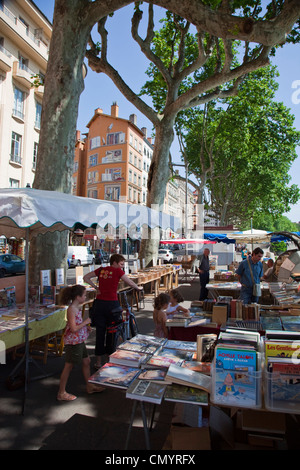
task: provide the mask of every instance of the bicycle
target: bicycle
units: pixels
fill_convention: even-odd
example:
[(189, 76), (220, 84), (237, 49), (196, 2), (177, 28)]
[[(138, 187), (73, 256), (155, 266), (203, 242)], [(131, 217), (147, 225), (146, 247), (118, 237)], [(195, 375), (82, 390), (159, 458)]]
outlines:
[[(133, 289), (129, 289), (131, 290), (124, 291), (120, 294), (123, 298), (120, 302), (121, 306), (111, 311), (113, 319), (112, 323), (107, 328), (107, 348), (110, 349), (110, 354), (114, 352), (118, 347), (121, 344), (125, 341), (137, 335), (139, 331), (137, 323), (136, 318), (129, 304), (128, 300), (127, 295), (133, 291)], [(125, 317), (124, 319), (123, 312), (125, 308)]]

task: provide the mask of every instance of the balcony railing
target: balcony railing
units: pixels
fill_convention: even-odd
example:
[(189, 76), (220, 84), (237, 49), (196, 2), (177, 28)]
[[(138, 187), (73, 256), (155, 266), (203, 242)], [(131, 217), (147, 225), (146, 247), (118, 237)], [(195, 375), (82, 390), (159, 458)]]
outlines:
[(22, 159), (20, 155), (10, 154), (10, 162), (13, 163), (20, 165), (22, 164)]

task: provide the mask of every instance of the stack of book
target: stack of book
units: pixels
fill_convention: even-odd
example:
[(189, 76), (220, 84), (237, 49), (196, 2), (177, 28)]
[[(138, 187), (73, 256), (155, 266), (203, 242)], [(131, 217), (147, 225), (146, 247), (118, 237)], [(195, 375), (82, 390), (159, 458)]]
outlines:
[(261, 341), (259, 332), (232, 329), (228, 328), (220, 333), (215, 351), (214, 363), (212, 369), (212, 402), (231, 406), (261, 408)]
[(291, 412), (299, 410), (300, 402), (300, 331), (267, 330), (265, 338), (266, 385), (265, 396), (266, 408), (273, 410)]
[[(173, 401), (208, 405), (208, 396), (207, 392), (210, 381), (210, 363), (196, 362), (197, 342), (181, 341), (176, 341), (144, 335), (138, 335), (118, 346), (117, 350), (109, 356), (109, 362), (89, 378), (89, 382), (110, 387), (115, 387), (126, 390), (127, 398), (159, 404), (168, 390), (167, 399)], [(179, 373), (184, 379), (179, 386), (174, 372)]]

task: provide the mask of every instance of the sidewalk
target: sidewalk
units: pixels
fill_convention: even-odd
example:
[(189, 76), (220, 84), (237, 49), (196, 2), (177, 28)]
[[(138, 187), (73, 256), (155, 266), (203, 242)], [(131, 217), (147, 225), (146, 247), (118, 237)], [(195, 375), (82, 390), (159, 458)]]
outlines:
[[(112, 388), (107, 388), (103, 393), (88, 395), (85, 391), (85, 387), (80, 367), (73, 370), (69, 379), (68, 391), (78, 396), (74, 402), (57, 402), (56, 397), (59, 384), (60, 374), (63, 368), (64, 357), (48, 357), (47, 365), (43, 366), (42, 361), (38, 361), (39, 366), (43, 368), (47, 374), (53, 374), (47, 378), (29, 383), (25, 404), (25, 413), (21, 415), (24, 392), (23, 388), (12, 392), (7, 389), (5, 381), (10, 372), (18, 362), (9, 359), (7, 365), (0, 365), (0, 450), (89, 450), (124, 451), (126, 439), (131, 416), (132, 402), (125, 397), (125, 392)], [(163, 449), (168, 437), (170, 429), (174, 404), (163, 400), (162, 405), (156, 407), (153, 429), (150, 434), (151, 451)], [(142, 420), (140, 410), (138, 406), (129, 443), (128, 450), (144, 451), (146, 447)], [(140, 333), (152, 335), (154, 330), (152, 318), (153, 306), (153, 296), (145, 298), (145, 308), (136, 313)], [(299, 428), (300, 424), (299, 415), (288, 416), (286, 433), (289, 437), (290, 449), (299, 449)], [(199, 299), (199, 281), (197, 276), (192, 283), (186, 282), (179, 285), (180, 291), (185, 299), (184, 306), (189, 307), (191, 302)], [(93, 353), (95, 335), (91, 334), (87, 343), (91, 358), (93, 371), (94, 358)], [(30, 364), (30, 372), (34, 377), (38, 372), (34, 365)]]
[[(131, 415), (132, 402), (125, 398), (125, 392), (108, 387), (103, 393), (88, 395), (85, 391), (85, 387), (80, 367), (73, 370), (69, 381), (68, 390), (79, 398), (72, 402), (58, 402), (56, 398), (59, 382), (60, 374), (63, 368), (64, 358), (51, 356), (45, 366), (38, 359), (37, 364), (51, 377), (29, 383), (25, 404), (24, 417), (22, 413), (24, 388), (14, 391), (8, 391), (5, 382), (7, 377), (20, 359), (13, 361), (7, 357), (7, 365), (0, 365), (0, 450), (58, 450), (62, 449), (87, 450), (124, 450), (126, 438)], [(168, 436), (174, 404), (164, 401), (161, 406), (156, 408), (155, 419), (150, 438), (152, 451), (162, 449)], [(140, 333), (152, 335), (154, 330), (152, 317), (153, 307), (153, 296), (145, 298), (145, 308), (136, 313)], [(140, 411), (138, 406), (137, 414), (132, 431), (128, 449), (145, 450), (145, 439)], [(198, 299), (199, 282), (196, 280), (191, 286), (187, 284), (181, 285), (181, 290), (186, 299), (184, 305), (189, 306), (191, 300)], [(93, 373), (94, 356), (94, 335), (90, 334), (87, 346), (90, 352)], [(41, 374), (34, 364), (30, 364), (29, 369), (32, 377)]]

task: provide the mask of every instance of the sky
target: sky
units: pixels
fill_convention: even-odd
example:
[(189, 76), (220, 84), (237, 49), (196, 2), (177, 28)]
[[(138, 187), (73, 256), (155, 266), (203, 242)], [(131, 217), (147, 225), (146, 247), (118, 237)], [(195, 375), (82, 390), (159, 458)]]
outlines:
[[(130, 30), (133, 4), (115, 13), (113, 17), (109, 19), (108, 58), (128, 84), (135, 92), (139, 92), (141, 87), (148, 78), (145, 72), (149, 64), (147, 60), (131, 37)], [(89, 69), (85, 81), (85, 88), (80, 98), (77, 127), (84, 135), (88, 130), (86, 126), (94, 114), (96, 108), (102, 108), (105, 114), (110, 114), (111, 104), (116, 101), (119, 107), (119, 117), (128, 119), (131, 114), (136, 114), (138, 128), (146, 127), (148, 131), (148, 137), (152, 132), (152, 123), (130, 103), (122, 95), (109, 78), (102, 74), (98, 74)], [(294, 45), (287, 44), (282, 48), (277, 50), (276, 57), (271, 59), (272, 64), (276, 65), (280, 75), (277, 79), (279, 86), (275, 99), (285, 105), (295, 117), (294, 126), (298, 131), (300, 128), (300, 44)], [(55, 0), (34, 0), (35, 4), (52, 23)], [(297, 184), (300, 188), (300, 149), (298, 146), (297, 151), (298, 156), (290, 168), (291, 184)], [(294, 222), (300, 222), (300, 202), (291, 207), (290, 213), (284, 214)], [(181, 163), (178, 143), (174, 142), (171, 149), (173, 162), (177, 165)], [(161, 17), (163, 9), (158, 8), (157, 18)], [(143, 99), (151, 105), (151, 101), (144, 96)], [(180, 173), (184, 175), (184, 170), (178, 167)]]

